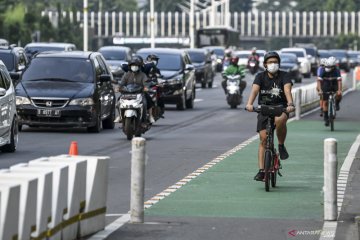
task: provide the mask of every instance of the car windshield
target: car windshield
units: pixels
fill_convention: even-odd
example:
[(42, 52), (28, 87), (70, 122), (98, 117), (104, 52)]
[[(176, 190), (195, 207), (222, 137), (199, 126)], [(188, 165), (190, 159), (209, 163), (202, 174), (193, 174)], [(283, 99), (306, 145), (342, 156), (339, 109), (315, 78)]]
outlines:
[(319, 57), (322, 58), (327, 58), (331, 57), (331, 56), (330, 52), (326, 51), (319, 51)]
[(316, 56), (316, 50), (313, 48), (305, 48), (305, 50), (307, 54), (307, 55)]
[(165, 71), (178, 71), (182, 69), (182, 65), (181, 58), (180, 54), (171, 54), (151, 52), (152, 53), (144, 52), (139, 52), (138, 54), (145, 59), (149, 54), (156, 54), (159, 58), (158, 64), (157, 66), (160, 70), (160, 71), (164, 70)]
[(34, 58), (29, 66), (23, 74), (22, 81), (42, 81), (40, 80), (53, 81), (51, 80), (57, 81), (63, 79), (64, 81), (83, 82), (94, 82), (94, 74), (92, 69), (92, 65), (89, 59), (64, 58), (52, 57), (43, 57), (39, 58)]
[(125, 51), (117, 50), (99, 50), (99, 52), (103, 55), (106, 60), (114, 60), (125, 61), (127, 56)]
[(222, 49), (215, 49), (217, 48), (211, 50), (213, 51), (215, 55), (220, 56), (224, 56), (224, 50)]
[(289, 51), (291, 50), (287, 51), (289, 50), (285, 50), (281, 52), (286, 53), (290, 53), (294, 54), (298, 57), (305, 57), (304, 53), (301, 51)]
[(15, 69), (14, 62), (14, 55), (13, 55), (9, 53), (7, 53), (1, 52), (0, 54), (0, 58), (4, 63), (8, 71), (11, 71)]
[(336, 57), (337, 58), (346, 58), (347, 56), (345, 51), (330, 51), (332, 55)]
[(47, 51), (63, 51), (65, 50), (64, 47), (54, 46), (35, 46), (33, 47), (26, 47), (25, 50), (27, 54), (33, 54), (42, 52)]
[(200, 63), (205, 62), (206, 57), (204, 53), (200, 52), (195, 52), (189, 51), (188, 53), (192, 62), (196, 63)]
[(360, 53), (348, 53), (349, 57), (353, 59), (357, 59), (360, 55)]
[(281, 63), (297, 63), (297, 58), (295, 56), (289, 55), (280, 55), (281, 61)]
[(236, 57), (241, 58), (247, 58), (252, 54), (250, 53), (238, 53), (240, 54), (236, 54), (235, 53)]

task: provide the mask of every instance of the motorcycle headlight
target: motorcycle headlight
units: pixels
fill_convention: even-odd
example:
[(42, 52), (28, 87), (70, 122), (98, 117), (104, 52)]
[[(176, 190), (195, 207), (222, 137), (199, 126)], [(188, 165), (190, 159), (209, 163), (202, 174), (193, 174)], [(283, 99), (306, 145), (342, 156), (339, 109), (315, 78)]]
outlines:
[(294, 71), (298, 70), (298, 65), (297, 67), (296, 65), (292, 67), (293, 72)]
[(69, 104), (69, 105), (78, 106), (90, 106), (94, 105), (94, 102), (92, 98), (79, 98), (77, 99), (73, 99)]
[(217, 59), (216, 62), (220, 64), (222, 63), (222, 60), (221, 59)]
[(29, 98), (20, 96), (16, 96), (16, 105), (29, 105), (31, 104), (31, 100), (30, 102)]

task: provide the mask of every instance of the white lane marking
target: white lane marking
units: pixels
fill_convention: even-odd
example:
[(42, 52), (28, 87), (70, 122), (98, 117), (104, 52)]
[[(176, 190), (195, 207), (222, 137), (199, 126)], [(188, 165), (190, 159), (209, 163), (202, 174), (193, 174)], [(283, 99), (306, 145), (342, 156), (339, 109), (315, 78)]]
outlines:
[[(340, 170), (340, 172), (339, 179), (341, 174), (341, 180), (337, 182), (338, 193), (337, 191), (338, 209), (338, 217), (339, 217), (341, 210), (343, 202), (345, 191), (346, 186), (348, 182), (348, 177), (352, 163), (356, 156), (357, 150), (359, 149), (360, 143), (360, 133), (351, 147), (346, 158), (345, 159)], [(337, 226), (337, 221), (325, 221), (323, 227), (321, 236), (318, 240), (332, 240), (335, 238)], [(339, 191), (340, 188), (345, 190)], [(346, 175), (346, 181), (344, 178)]]
[(111, 234), (122, 226), (130, 220), (130, 214), (124, 214), (123, 216), (117, 219), (113, 222), (105, 227), (105, 229), (95, 234), (89, 238), (87, 239), (90, 240), (96, 240), (105, 239)]

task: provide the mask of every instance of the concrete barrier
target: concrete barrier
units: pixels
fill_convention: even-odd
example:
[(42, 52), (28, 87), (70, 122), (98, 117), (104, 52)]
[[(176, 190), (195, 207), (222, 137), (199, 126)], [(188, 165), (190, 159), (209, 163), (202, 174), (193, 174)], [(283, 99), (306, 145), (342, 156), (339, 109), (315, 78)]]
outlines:
[(64, 219), (64, 214), (66, 214), (68, 210), (68, 172), (69, 168), (67, 164), (63, 163), (49, 162), (47, 158), (39, 158), (29, 162), (29, 167), (50, 169), (53, 173), (52, 200), (52, 221), (48, 224), (47, 239), (50, 240), (61, 240), (62, 236), (62, 223)]
[(93, 156), (73, 156), (63, 155), (60, 157), (87, 161), (86, 191), (86, 202), (84, 212), (80, 216), (80, 227), (79, 236), (83, 237), (96, 232), (105, 228), (105, 224), (106, 202), (107, 197), (108, 175), (109, 157)]
[(31, 232), (35, 231), (36, 227), (36, 213), (37, 193), (38, 179), (34, 176), (30, 176), (24, 175), (20, 173), (14, 173), (9, 171), (0, 173), (0, 183), (14, 183), (20, 185), (20, 194), (19, 217), (19, 226), (18, 231), (20, 240), (30, 240)]
[(17, 240), (18, 238), (19, 211), (20, 195), (20, 185), (13, 183), (0, 183), (0, 240)]
[(37, 240), (46, 239), (47, 235), (48, 228), (48, 224), (52, 221), (52, 189), (53, 173), (51, 169), (30, 167), (26, 164), (18, 164), (10, 167), (10, 171), (16, 173), (20, 173), (26, 175), (35, 176), (38, 180), (37, 205), (36, 224), (37, 228), (33, 233), (32, 231), (31, 237)]
[(78, 231), (79, 227), (79, 218), (80, 214), (84, 211), (85, 207), (86, 191), (86, 177), (87, 161), (84, 159), (79, 159), (69, 158), (66, 154), (65, 157), (59, 156), (51, 157), (47, 159), (51, 162), (60, 163), (64, 163), (68, 165), (69, 169), (69, 174), (68, 203), (68, 210), (67, 214), (65, 214), (63, 223), (62, 238), (68, 240), (72, 240), (77, 238)]

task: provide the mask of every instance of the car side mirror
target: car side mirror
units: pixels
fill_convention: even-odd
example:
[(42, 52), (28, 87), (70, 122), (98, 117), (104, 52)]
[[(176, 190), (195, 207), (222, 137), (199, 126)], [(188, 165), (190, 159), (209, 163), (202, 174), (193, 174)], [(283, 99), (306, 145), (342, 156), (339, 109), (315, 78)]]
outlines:
[(18, 66), (17, 70), (18, 68), (18, 71), (23, 71), (26, 67), (23, 65), (19, 65), (21, 66)]
[(194, 70), (194, 66), (191, 64), (186, 64), (185, 66), (185, 70), (192, 71), (190, 70)]
[(101, 83), (106, 82), (110, 82), (111, 80), (111, 75), (101, 75), (100, 77), (100, 81)]
[(0, 88), (0, 97), (7, 95), (6, 94), (6, 89), (2, 88)]

